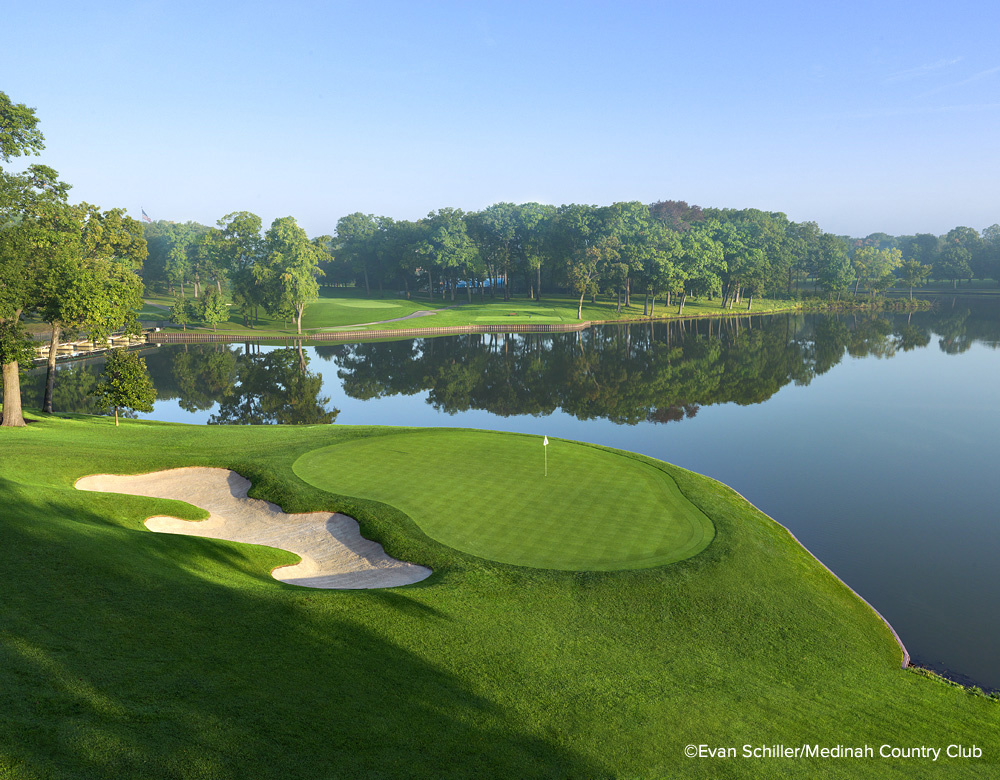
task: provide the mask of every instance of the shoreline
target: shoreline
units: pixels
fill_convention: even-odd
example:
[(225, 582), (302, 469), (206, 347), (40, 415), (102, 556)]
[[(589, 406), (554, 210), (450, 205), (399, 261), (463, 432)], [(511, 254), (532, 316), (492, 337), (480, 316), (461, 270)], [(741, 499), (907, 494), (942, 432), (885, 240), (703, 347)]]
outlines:
[(492, 323), (477, 325), (445, 326), (416, 328), (346, 330), (292, 334), (269, 332), (238, 334), (228, 333), (180, 331), (160, 331), (146, 334), (147, 343), (233, 343), (267, 341), (296, 342), (329, 341), (363, 341), (430, 336), (500, 333), (555, 333), (583, 331), (595, 326), (615, 324), (631, 325), (658, 322), (722, 318), (733, 319), (775, 315), (808, 310), (800, 304), (786, 308), (758, 312), (750, 311), (707, 313), (646, 317), (631, 319), (589, 320), (565, 323)]
[(801, 542), (791, 530), (755, 505), (739, 492), (727, 484), (706, 475), (701, 475), (730, 490), (784, 531), (811, 557), (851, 593), (870, 609), (884, 624), (889, 630), (901, 650), (903, 658), (900, 668), (904, 670), (911, 667), (911, 657), (901, 638), (888, 620), (866, 599), (851, 587), (805, 545)]

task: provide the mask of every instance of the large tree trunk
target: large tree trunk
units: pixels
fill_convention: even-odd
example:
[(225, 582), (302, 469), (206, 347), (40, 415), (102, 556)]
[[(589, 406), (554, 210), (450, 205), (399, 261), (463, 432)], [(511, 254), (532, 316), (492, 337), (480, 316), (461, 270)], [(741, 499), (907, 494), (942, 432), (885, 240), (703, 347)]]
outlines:
[(432, 273), (428, 267), (428, 284), (430, 299), (433, 300), (433, 288)]
[(685, 290), (681, 295), (679, 304), (678, 315), (679, 316), (682, 314), (684, 305), (686, 301), (687, 293)]
[(580, 297), (578, 305), (578, 320), (582, 320), (582, 307), (583, 301), (587, 290), (584, 290)]
[(364, 281), (365, 279), (366, 297), (370, 297), (370, 291), (368, 273), (367, 268), (367, 264), (363, 262)]
[(56, 358), (59, 345), (59, 340), (61, 328), (61, 324), (57, 322), (53, 322), (52, 328), (49, 352), (47, 362), (47, 368), (46, 385), (43, 402), (43, 411), (47, 413), (53, 413), (53, 394), (56, 366)]
[(4, 393), (3, 412), (2, 421), (0, 427), (25, 427), (26, 424), (23, 417), (21, 403), (19, 367), (16, 361), (2, 365), (2, 377)]
[(541, 262), (538, 263), (537, 270), (536, 300), (539, 301), (541, 300)]

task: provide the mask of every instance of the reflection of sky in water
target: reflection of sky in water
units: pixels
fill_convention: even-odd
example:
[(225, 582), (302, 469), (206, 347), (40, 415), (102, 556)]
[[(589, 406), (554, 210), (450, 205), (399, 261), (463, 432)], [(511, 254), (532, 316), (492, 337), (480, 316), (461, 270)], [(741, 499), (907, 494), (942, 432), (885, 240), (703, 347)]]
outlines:
[[(944, 354), (934, 337), (928, 346), (885, 359), (848, 357), (806, 386), (786, 385), (765, 403), (746, 406), (729, 403), (701, 407), (694, 418), (667, 424), (618, 425), (603, 419), (581, 421), (560, 411), (544, 417), (525, 415), (501, 417), (480, 410), (446, 414), (426, 403), (428, 392), (363, 401), (345, 396), (335, 362), (311, 354), (309, 370), (324, 375), (323, 393), (340, 412), (336, 423), (347, 425), (449, 426), (513, 431), (588, 441), (641, 452), (714, 477), (730, 485), (791, 530), (807, 547), (888, 617), (916, 659), (962, 673), (987, 686), (1000, 688), (1000, 625), (981, 616), (1000, 613), (1000, 569), (995, 564), (1000, 548), (996, 467), (1000, 460), (1000, 351), (978, 343), (959, 356)], [(150, 418), (205, 423), (218, 407), (190, 415), (174, 400), (158, 402)]]

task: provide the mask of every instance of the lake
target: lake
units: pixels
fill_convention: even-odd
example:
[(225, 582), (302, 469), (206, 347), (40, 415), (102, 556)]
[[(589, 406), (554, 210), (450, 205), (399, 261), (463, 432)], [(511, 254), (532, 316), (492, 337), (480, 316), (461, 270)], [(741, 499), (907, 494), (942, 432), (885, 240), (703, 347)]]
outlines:
[[(790, 315), (600, 327), (569, 334), (460, 336), (366, 344), (309, 346), (173, 345), (144, 352), (160, 396), (150, 418), (192, 423), (324, 423), (441, 426), (506, 430), (588, 441), (644, 453), (720, 479), (777, 520), (891, 622), (916, 662), (991, 689), (1000, 689), (1000, 566), (1000, 520), (997, 470), (1000, 460), (1000, 298), (939, 298), (934, 311), (909, 314)], [(93, 411), (88, 395), (100, 367), (100, 359), (60, 366), (56, 389), (56, 411)], [(45, 369), (25, 381), (24, 405), (39, 407)]]

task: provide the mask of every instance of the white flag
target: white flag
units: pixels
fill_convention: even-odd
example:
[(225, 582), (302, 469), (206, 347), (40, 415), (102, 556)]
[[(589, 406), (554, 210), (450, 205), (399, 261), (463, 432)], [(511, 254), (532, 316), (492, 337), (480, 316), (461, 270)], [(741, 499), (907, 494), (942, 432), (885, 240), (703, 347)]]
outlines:
[(547, 436), (544, 437), (543, 446), (548, 446), (549, 442), (548, 441)]

